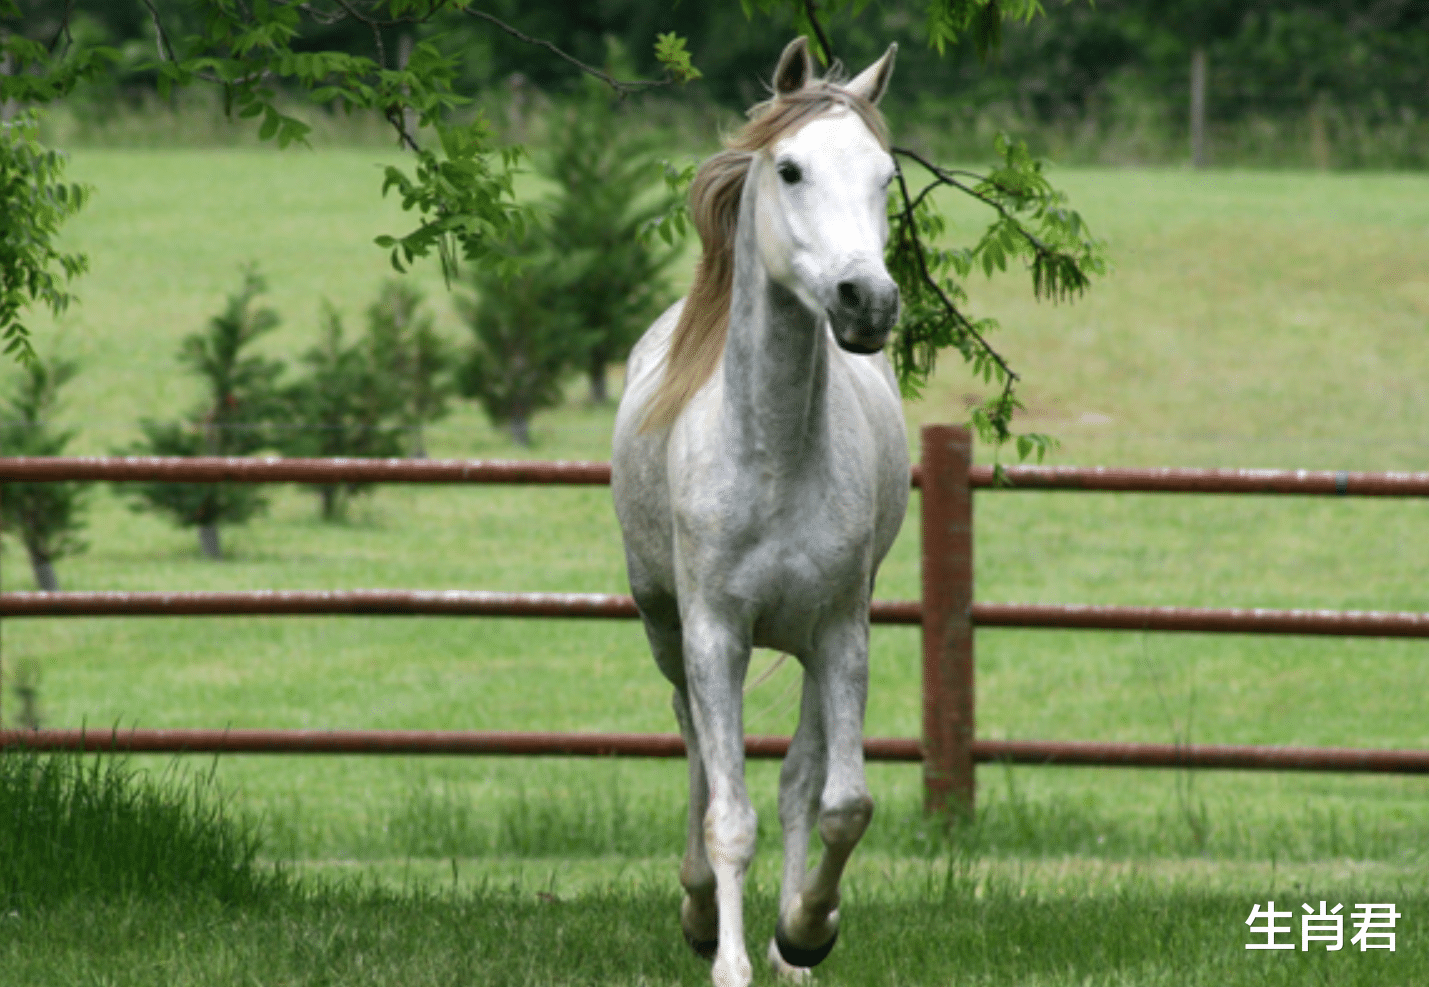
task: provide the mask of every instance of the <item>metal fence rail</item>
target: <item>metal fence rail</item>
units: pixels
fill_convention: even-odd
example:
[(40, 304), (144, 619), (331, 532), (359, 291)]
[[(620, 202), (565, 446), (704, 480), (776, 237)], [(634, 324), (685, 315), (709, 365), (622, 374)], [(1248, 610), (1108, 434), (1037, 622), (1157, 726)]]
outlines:
[[(975, 739), (974, 729), (973, 631), (976, 627), (1043, 628), (1429, 638), (1429, 613), (985, 603), (973, 602), (973, 490), (1429, 497), (1429, 473), (1163, 468), (1008, 467), (999, 486), (992, 467), (972, 465), (971, 437), (964, 428), (927, 425), (922, 432), (923, 461), (911, 469), (910, 482), (922, 490), (923, 600), (873, 602), (873, 622), (921, 626), (923, 639), (923, 738), (867, 738), (869, 760), (922, 761), (928, 807), (973, 803), (975, 764), (993, 761), (1033, 764), (1429, 773), (1429, 751)], [(346, 615), (633, 619), (639, 615), (629, 596), (597, 594), (363, 589), (325, 591), (0, 593), (0, 617)], [(97, 732), (0, 730), (0, 748), (210, 753), (601, 755), (683, 757), (685, 748), (678, 735), (188, 729)], [(449, 460), (83, 457), (74, 458), (0, 458), (0, 482), (90, 481), (371, 483), (439, 483), (605, 485), (611, 480), (609, 463)], [(747, 757), (782, 758), (788, 737), (746, 737)]]
[[(240, 616), (323, 615), (384, 616), (468, 616), (545, 618), (636, 619), (640, 615), (631, 596), (569, 593), (508, 593), (487, 591), (358, 589), (340, 590), (8, 592), (0, 594), (0, 617)], [(975, 627), (1121, 630), (1390, 637), (1429, 637), (1429, 614), (1407, 612), (1196, 608), (1007, 603), (972, 603), (971, 620)], [(873, 623), (921, 625), (925, 614), (918, 600), (874, 600), (870, 609)]]
[[(219, 482), (266, 483), (455, 483), (553, 485), (609, 485), (610, 463), (599, 461), (568, 461), (232, 457), (0, 457), (0, 481)], [(1097, 492), (1193, 493), (1429, 497), (1429, 472), (1375, 472), (1239, 469), (1044, 466), (1005, 466), (1005, 486), (995, 484), (993, 466), (969, 465), (968, 484), (975, 489), (994, 488), (1011, 491), (1050, 490)], [(910, 480), (913, 487), (923, 486), (922, 464), (913, 465)]]
[[(0, 746), (42, 751), (364, 755), (468, 755), (682, 758), (687, 753), (679, 734), (493, 732), (376, 730), (196, 729), (121, 729), (108, 732), (73, 730), (0, 730)], [(1300, 770), (1429, 774), (1429, 751), (1343, 748), (1224, 745), (1191, 745), (1029, 740), (977, 740), (972, 744), (974, 761), (1040, 765), (1152, 767), (1253, 770)], [(922, 762), (925, 754), (921, 743), (911, 738), (864, 738), (865, 758), (871, 761)], [(747, 759), (780, 759), (788, 752), (789, 737), (750, 735), (744, 739)]]

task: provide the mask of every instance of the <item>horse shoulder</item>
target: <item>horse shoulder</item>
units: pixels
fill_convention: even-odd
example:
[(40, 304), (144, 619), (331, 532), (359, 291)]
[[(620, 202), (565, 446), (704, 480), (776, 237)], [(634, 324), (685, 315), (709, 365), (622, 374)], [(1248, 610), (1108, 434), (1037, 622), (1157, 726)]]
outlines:
[(666, 458), (670, 430), (641, 431), (646, 405), (661, 381), (674, 329), (684, 305), (683, 297), (656, 319), (633, 348), (626, 362), (625, 386), (618, 409), (613, 438), (611, 491), (622, 529), (633, 582), (651, 583), (646, 589), (673, 590), (670, 500)]

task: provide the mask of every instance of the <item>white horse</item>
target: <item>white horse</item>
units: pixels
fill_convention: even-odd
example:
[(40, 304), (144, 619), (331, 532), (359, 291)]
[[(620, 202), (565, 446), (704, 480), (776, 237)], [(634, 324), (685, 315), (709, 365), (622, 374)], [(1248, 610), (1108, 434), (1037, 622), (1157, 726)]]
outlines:
[[(862, 739), (868, 676), (869, 605), (876, 570), (900, 528), (909, 496), (909, 462), (898, 387), (881, 349), (898, 317), (899, 293), (885, 266), (887, 189), (895, 171), (877, 102), (887, 86), (897, 46), (846, 85), (814, 78), (805, 40), (799, 37), (782, 52), (771, 99), (750, 111), (751, 121), (699, 170), (691, 191), (691, 211), (705, 249), (690, 292), (649, 329), (630, 357), (614, 434), (612, 489), (624, 537), (630, 580), (656, 663), (674, 686), (673, 706), (689, 753), (689, 830), (681, 871), (683, 932), (695, 951), (712, 959), (717, 987), (747, 986), (752, 974), (744, 940), (742, 888), (755, 848), (756, 820), (744, 780), (742, 688), (754, 645), (797, 656), (804, 675), (799, 724), (781, 772), (779, 803), (785, 851), (779, 919), (768, 957), (777, 970), (800, 978), (829, 953), (838, 932), (839, 877), (874, 813), (864, 774)], [(817, 868), (806, 870), (807, 844), (815, 822), (826, 850)]]

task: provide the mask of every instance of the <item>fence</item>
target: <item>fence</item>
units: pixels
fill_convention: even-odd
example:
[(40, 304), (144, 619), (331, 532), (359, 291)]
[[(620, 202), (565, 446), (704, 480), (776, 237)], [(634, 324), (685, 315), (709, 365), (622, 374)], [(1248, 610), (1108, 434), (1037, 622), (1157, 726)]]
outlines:
[[(873, 602), (873, 622), (922, 626), (923, 645), (923, 738), (867, 738), (864, 751), (870, 760), (922, 762), (928, 809), (973, 805), (975, 764), (993, 761), (1035, 764), (1429, 773), (1429, 750), (978, 740), (974, 732), (974, 631), (976, 627), (1061, 628), (1400, 637), (1429, 637), (1429, 613), (976, 603), (973, 599), (973, 490), (994, 488), (993, 468), (973, 465), (971, 436), (964, 428), (936, 425), (922, 429), (922, 462), (912, 468), (911, 483), (922, 492), (922, 600)], [(466, 591), (357, 590), (353, 591), (155, 592), (0, 592), (0, 617), (271, 615), (441, 615), (631, 619), (639, 616), (630, 597), (593, 594), (531, 594)], [(114, 735), (67, 730), (0, 730), (0, 748), (194, 753), (463, 754), (683, 757), (686, 751), (679, 735), (381, 731), (209, 730), (133, 730)], [(0, 458), (0, 481), (344, 482), (604, 485), (609, 483), (609, 464), (588, 462), (99, 458)], [(1005, 492), (1042, 490), (1225, 494), (1429, 497), (1429, 473), (1370, 473), (1263, 470), (1129, 469), (1024, 466), (1007, 468)], [(786, 737), (748, 736), (745, 754), (755, 758), (781, 758), (789, 745)]]

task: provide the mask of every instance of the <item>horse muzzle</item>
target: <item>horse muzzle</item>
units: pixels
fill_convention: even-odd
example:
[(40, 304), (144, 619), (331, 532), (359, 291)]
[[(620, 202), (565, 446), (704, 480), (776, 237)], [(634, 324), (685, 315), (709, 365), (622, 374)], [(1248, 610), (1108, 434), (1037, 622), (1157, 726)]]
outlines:
[(826, 310), (835, 339), (841, 348), (849, 352), (866, 355), (881, 351), (899, 315), (900, 297), (897, 285), (887, 274), (848, 279), (840, 282), (837, 289), (837, 302)]

